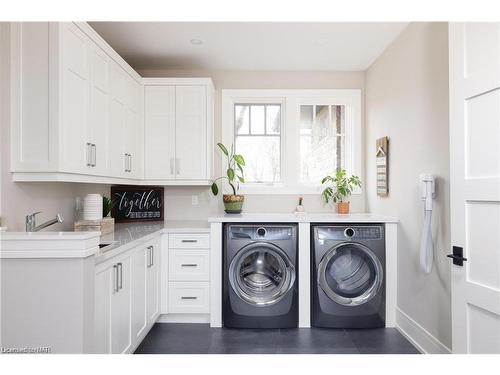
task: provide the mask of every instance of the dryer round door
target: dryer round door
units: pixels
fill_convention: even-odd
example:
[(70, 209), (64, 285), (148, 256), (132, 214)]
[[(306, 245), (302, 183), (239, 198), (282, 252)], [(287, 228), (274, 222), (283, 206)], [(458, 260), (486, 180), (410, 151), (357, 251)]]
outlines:
[(233, 290), (241, 299), (250, 304), (260, 306), (266, 306), (274, 304), (280, 301), (293, 286), (295, 279), (295, 268), (286, 253), (277, 246), (271, 243), (263, 242), (256, 242), (243, 247), (232, 260), (229, 269), (229, 278), (230, 284)]
[(379, 291), (383, 284), (383, 269), (379, 260), (373, 252), (367, 247), (361, 244), (347, 242), (336, 245), (325, 254), (320, 263), (318, 269), (318, 283), (327, 296), (338, 304), (346, 306), (356, 306), (361, 305), (371, 300)]

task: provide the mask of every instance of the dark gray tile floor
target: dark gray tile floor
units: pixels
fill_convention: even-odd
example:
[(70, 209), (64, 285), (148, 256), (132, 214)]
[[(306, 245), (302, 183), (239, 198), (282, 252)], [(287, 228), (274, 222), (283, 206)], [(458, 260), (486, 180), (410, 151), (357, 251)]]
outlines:
[(210, 328), (208, 324), (177, 324), (157, 323), (152, 329), (137, 349), (135, 354), (282, 354), (418, 354), (418, 350), (395, 329), (391, 328), (354, 330), (310, 328), (284, 329), (244, 329)]

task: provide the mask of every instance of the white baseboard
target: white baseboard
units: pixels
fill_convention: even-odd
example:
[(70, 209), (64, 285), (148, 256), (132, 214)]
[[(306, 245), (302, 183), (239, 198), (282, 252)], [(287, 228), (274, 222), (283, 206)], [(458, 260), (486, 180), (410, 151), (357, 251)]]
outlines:
[(157, 318), (157, 323), (210, 323), (210, 314), (162, 314)]
[(451, 354), (451, 350), (405, 313), (398, 308), (396, 308), (396, 327), (419, 351), (426, 354)]

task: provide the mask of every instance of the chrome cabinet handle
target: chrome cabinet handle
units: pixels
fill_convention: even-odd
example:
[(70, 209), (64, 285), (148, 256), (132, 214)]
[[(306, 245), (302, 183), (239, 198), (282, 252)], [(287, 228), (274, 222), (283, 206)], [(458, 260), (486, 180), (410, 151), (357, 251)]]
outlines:
[(92, 158), (92, 167), (95, 167), (96, 165), (96, 146), (95, 144), (91, 144), (91, 146), (92, 154), (91, 152)]
[(87, 161), (86, 162), (86, 166), (91, 167), (92, 165), (92, 152), (91, 148), (92, 144), (88, 142), (86, 144), (86, 157)]
[(117, 265), (119, 272), (119, 283), (118, 288), (121, 289), (123, 288), (123, 277), (122, 268), (122, 264), (121, 262), (117, 264)]
[(128, 155), (126, 152), (124, 155), (124, 171), (127, 172), (128, 172)]
[(153, 266), (154, 264), (154, 256), (153, 251), (154, 253), (154, 248), (153, 246), (149, 246), (147, 247), (148, 255), (148, 262), (147, 267), (149, 268)]
[(181, 296), (181, 299), (184, 300), (195, 300), (199, 297), (193, 296)]
[(184, 239), (180, 241), (183, 243), (195, 243), (199, 241), (195, 239), (194, 239)]
[(129, 156), (129, 168), (128, 172), (132, 172), (132, 156), (131, 154), (127, 155)]
[(181, 267), (196, 267), (199, 265), (197, 264), (181, 264)]
[(117, 265), (113, 265), (114, 281), (114, 286), (113, 288), (114, 292), (118, 292), (119, 291), (118, 284), (118, 267)]
[(151, 266), (151, 248), (149, 245), (146, 249), (147, 261), (147, 268), (150, 268)]
[(154, 265), (154, 246), (150, 246), (151, 250), (150, 248), (151, 264), (150, 262), (152, 268)]

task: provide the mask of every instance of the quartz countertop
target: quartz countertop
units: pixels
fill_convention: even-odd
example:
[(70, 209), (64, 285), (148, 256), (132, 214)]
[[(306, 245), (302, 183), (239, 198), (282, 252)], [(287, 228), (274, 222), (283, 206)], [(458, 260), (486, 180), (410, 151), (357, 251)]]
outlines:
[(113, 257), (133, 247), (149, 241), (161, 233), (210, 233), (209, 223), (205, 221), (171, 220), (167, 220), (163, 222), (150, 222), (140, 223), (136, 222), (128, 223), (116, 223), (114, 232), (101, 236), (101, 243), (111, 243), (110, 247), (106, 248), (105, 252), (99, 251), (97, 254), (96, 263), (101, 263), (108, 259)]
[(394, 217), (368, 213), (334, 214), (336, 213), (285, 213), (281, 214), (261, 213), (245, 213), (241, 214), (226, 214), (207, 218), (210, 223), (225, 222), (254, 222), (258, 223), (273, 222), (293, 222), (298, 223), (302, 222), (309, 223), (324, 222), (339, 223), (397, 223), (398, 219)]

